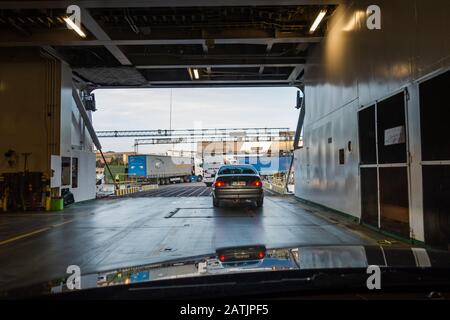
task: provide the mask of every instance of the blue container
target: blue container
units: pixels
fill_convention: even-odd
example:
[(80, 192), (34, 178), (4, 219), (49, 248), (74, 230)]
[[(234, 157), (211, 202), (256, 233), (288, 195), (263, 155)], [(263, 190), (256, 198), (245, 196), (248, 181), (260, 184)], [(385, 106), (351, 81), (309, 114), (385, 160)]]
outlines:
[(279, 172), (287, 172), (289, 168), (291, 160), (290, 156), (277, 157), (257, 156), (248, 156), (239, 158), (239, 164), (249, 164), (253, 166), (261, 175), (268, 175), (273, 174)]
[(128, 174), (133, 175), (135, 175), (139, 177), (146, 177), (147, 175), (147, 171), (146, 156), (144, 155), (130, 155), (128, 158)]

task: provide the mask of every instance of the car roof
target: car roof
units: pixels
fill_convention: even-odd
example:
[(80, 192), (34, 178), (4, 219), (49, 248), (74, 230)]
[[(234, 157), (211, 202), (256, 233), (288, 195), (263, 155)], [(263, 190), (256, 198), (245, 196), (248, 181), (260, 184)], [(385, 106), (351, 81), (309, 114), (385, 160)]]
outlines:
[(219, 168), (228, 168), (239, 167), (243, 167), (255, 169), (253, 165), (247, 164), (226, 164), (228, 165), (224, 165)]

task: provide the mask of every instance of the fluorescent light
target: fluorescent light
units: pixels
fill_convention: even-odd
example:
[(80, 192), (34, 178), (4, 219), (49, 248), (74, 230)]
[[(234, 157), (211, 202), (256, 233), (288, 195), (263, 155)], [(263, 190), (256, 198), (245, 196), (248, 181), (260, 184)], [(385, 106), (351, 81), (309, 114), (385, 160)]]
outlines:
[(321, 10), (313, 23), (310, 29), (310, 32), (314, 32), (317, 28), (322, 20), (326, 14), (327, 10)]
[(199, 74), (198, 69), (194, 68), (193, 70), (194, 76), (195, 79), (199, 79)]
[(63, 19), (77, 34), (84, 38), (85, 36), (86, 38), (86, 34), (68, 17), (63, 18)]

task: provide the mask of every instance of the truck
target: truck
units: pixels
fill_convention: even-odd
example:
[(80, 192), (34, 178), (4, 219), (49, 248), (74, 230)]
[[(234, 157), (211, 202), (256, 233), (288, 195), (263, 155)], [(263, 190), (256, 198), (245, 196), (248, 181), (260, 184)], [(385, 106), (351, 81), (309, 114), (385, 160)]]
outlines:
[(194, 175), (195, 175), (192, 180), (194, 181), (201, 182), (203, 181), (203, 164), (201, 160), (202, 159), (195, 158), (194, 161), (195, 166), (194, 169)]
[(208, 187), (212, 186), (214, 180), (218, 170), (224, 163), (223, 161), (213, 161), (209, 162), (204, 162), (203, 165), (203, 181)]
[(191, 177), (194, 173), (194, 160), (189, 157), (170, 156), (151, 154), (147, 154), (145, 155), (130, 155), (128, 158), (128, 174), (136, 176), (140, 181), (147, 181), (163, 185), (178, 182), (191, 182)]

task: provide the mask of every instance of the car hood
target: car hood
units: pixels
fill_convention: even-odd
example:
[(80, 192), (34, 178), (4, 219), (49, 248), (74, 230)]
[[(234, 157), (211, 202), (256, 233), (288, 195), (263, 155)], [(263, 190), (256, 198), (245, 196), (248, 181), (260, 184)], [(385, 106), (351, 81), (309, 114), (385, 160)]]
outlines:
[[(213, 276), (214, 275), (264, 271), (297, 270), (366, 268), (370, 265), (376, 265), (382, 268), (450, 268), (450, 252), (434, 250), (417, 247), (367, 246), (359, 245), (334, 245), (332, 246), (301, 246), (281, 248), (266, 249), (264, 258), (221, 262), (217, 253), (145, 265), (133, 266), (94, 273), (81, 275), (81, 289), (87, 289), (130, 284), (177, 278)], [(25, 292), (29, 295), (56, 294), (71, 291), (67, 285), (67, 278), (63, 278), (24, 288), (19, 289), (3, 294), (10, 297), (19, 296)], [(238, 246), (237, 250), (246, 250)]]

